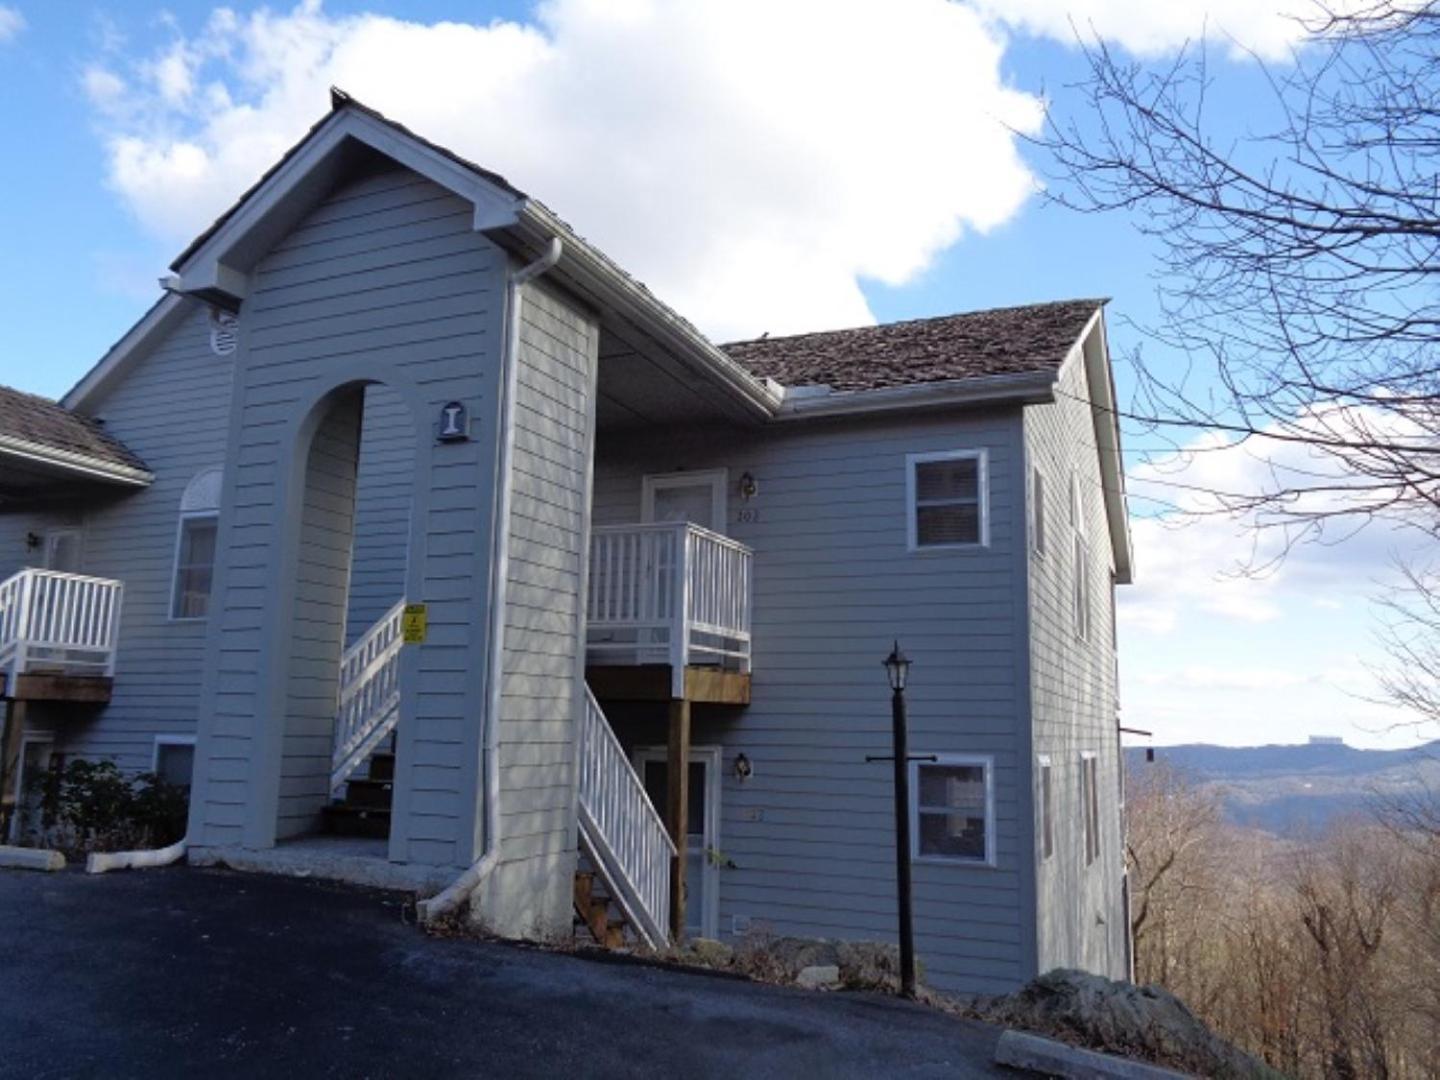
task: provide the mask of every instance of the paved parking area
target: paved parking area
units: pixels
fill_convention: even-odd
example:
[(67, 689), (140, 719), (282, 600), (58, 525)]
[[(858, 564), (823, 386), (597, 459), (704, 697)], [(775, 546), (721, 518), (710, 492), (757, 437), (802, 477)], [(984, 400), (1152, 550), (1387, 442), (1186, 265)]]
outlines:
[(451, 1077), (946, 1077), (1016, 1076), (989, 1063), (998, 1031), (879, 995), (816, 993), (486, 942), (429, 938), (404, 921), (401, 897), (318, 882), (181, 867), (89, 877), (75, 870), (54, 874), (0, 871), (0, 1077)]

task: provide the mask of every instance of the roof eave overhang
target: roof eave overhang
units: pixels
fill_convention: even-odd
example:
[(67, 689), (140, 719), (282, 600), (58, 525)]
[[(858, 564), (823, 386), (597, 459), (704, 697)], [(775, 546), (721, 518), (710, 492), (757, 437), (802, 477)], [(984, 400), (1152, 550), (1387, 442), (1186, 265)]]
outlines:
[(361, 144), (428, 178), (472, 203), (476, 231), (486, 231), (515, 224), (526, 199), (429, 145), (365, 111), (342, 107), (333, 111), (245, 197), (230, 216), (223, 219), (171, 265), (179, 279), (175, 290), (220, 306), (238, 306), (249, 293), (249, 271), (262, 256), (319, 201), (336, 180), (342, 147), (348, 140)]
[(751, 374), (586, 241), (579, 238), (543, 204), (527, 199), (519, 208), (516, 229), (526, 241), (526, 248), (539, 252), (555, 237), (561, 238), (563, 250), (560, 261), (554, 271), (606, 311), (636, 325), (684, 363), (724, 390), (752, 419), (765, 420), (773, 418), (782, 405), (782, 395), (774, 385)]
[(1116, 584), (1131, 584), (1133, 580), (1133, 549), (1129, 518), (1122, 443), (1113, 370), (1110, 359), (1103, 307), (1096, 310), (1079, 337), (1061, 372), (1061, 379), (1072, 362), (1083, 363), (1101, 474), (1107, 523), (1113, 555)]
[(869, 414), (899, 410), (1038, 404), (1054, 401), (1056, 375), (1052, 369), (1032, 372), (941, 381), (877, 389), (796, 395), (789, 394), (775, 418), (782, 421)]
[(0, 435), (0, 457), (11, 457), (60, 469), (79, 478), (131, 487), (147, 487), (154, 481), (154, 475), (150, 471), (6, 435)]

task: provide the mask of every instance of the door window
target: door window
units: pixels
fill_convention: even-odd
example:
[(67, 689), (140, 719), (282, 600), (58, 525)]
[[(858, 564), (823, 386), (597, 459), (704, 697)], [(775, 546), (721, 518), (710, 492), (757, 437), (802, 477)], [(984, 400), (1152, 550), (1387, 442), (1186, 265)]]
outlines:
[(79, 573), (81, 564), (80, 555), (81, 532), (77, 529), (61, 529), (48, 531), (45, 536), (45, 569), (65, 573)]
[(642, 507), (644, 521), (657, 523), (686, 521), (715, 532), (724, 532), (726, 505), (726, 470), (710, 470), (645, 477), (643, 482)]

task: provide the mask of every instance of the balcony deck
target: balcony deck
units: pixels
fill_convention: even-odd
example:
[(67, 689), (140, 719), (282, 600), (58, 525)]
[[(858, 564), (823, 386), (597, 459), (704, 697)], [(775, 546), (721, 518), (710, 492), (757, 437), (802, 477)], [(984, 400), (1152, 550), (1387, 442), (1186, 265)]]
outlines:
[(751, 662), (752, 551), (743, 544), (692, 524), (680, 522), (595, 527), (592, 531), (587, 609), (587, 676), (598, 697), (635, 700), (690, 700), (734, 704), (748, 704)]
[(0, 583), (0, 696), (18, 701), (64, 701), (102, 704), (109, 701), (113, 680), (123, 584), (112, 580), (31, 568), (23, 570)]

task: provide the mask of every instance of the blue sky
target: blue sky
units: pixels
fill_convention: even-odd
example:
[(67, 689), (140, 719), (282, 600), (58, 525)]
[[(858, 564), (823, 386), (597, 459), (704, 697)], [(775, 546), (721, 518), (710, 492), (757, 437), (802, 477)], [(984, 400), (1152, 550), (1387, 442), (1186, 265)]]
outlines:
[[(813, 5), (696, 5), (690, 10), (626, 0), (622, 18), (592, 0), (559, 0), (542, 16), (530, 4), (379, 0), (272, 5), (181, 2), (159, 4), (0, 0), (0, 138), (11, 151), (0, 164), (0, 382), (57, 397), (148, 307), (170, 256), (328, 106), (322, 89), (332, 81), (529, 187), (718, 338), (920, 316), (1061, 297), (1109, 296), (1116, 360), (1137, 340), (1126, 321), (1153, 322), (1153, 247), (1127, 218), (1073, 215), (1032, 192), (1047, 164), (1000, 125), (1034, 126), (1047, 99), (1067, 110), (1084, 62), (1072, 43), (1071, 22), (1092, 27), (1120, 51), (1161, 61), (1202, 29), (1217, 28), (1276, 58), (1291, 32), (1261, 5), (1225, 0), (1160, 8), (1126, 0), (980, 0), (966, 8), (930, 0), (837, 3), (822, 28)], [(1414, 730), (1385, 731), (1397, 718), (1371, 703), (1371, 598), (1404, 540), (1387, 533), (1300, 555), (1262, 582), (1230, 575), (1248, 553), (1245, 537), (1223, 525), (1171, 531), (1152, 518), (1136, 523), (1141, 582), (1121, 600), (1126, 723), (1157, 730), (1157, 741), (1295, 741), (1322, 732), (1369, 744), (1415, 742)], [(1231, 117), (1237, 135), (1256, 123), (1262, 76), (1254, 60), (1230, 58), (1222, 33), (1214, 114)], [(773, 281), (747, 272), (755, 264), (775, 267)], [(505, 117), (524, 111), (526, 132)], [(506, 80), (528, 91), (507, 99)], [(849, 49), (864, 62), (841, 67)]]

